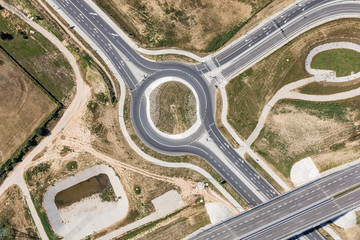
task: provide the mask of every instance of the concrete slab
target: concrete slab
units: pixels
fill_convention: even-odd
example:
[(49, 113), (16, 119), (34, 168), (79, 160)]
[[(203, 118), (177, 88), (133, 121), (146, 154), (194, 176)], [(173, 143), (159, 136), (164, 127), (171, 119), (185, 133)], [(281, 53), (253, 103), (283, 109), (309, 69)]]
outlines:
[(290, 175), (292, 181), (296, 187), (300, 186), (310, 181), (320, 177), (320, 174), (316, 166), (310, 157), (307, 158), (303, 159), (293, 165)]
[(335, 220), (334, 223), (338, 226), (342, 228), (349, 228), (355, 226), (357, 222), (356, 215), (355, 211), (351, 211), (341, 217)]
[(230, 209), (226, 206), (224, 204), (213, 202), (215, 203), (206, 203), (205, 206), (211, 222), (211, 224), (215, 224), (234, 216), (234, 215)]
[[(129, 204), (126, 194), (118, 178), (112, 168), (106, 165), (98, 165), (78, 173), (73, 176), (59, 182), (50, 187), (45, 194), (44, 199), (44, 206), (49, 219), (49, 221), (55, 233), (65, 238), (63, 239), (81, 239), (114, 223), (122, 219), (127, 215)], [(109, 178), (111, 184), (114, 190), (115, 195), (119, 198), (117, 202), (110, 203), (102, 202), (101, 201), (98, 196), (83, 199), (83, 201), (75, 203), (66, 208), (59, 211), (55, 203), (55, 196), (60, 192), (72, 186), (84, 181), (101, 173), (106, 174)], [(75, 216), (71, 216), (71, 212), (80, 214)]]

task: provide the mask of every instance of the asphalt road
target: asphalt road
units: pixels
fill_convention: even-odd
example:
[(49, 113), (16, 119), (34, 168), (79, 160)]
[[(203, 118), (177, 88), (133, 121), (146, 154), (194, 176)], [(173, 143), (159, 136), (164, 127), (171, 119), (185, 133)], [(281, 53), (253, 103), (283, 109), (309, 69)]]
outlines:
[[(215, 100), (214, 92), (214, 88), (210, 88), (207, 81), (201, 76), (197, 72), (194, 67), (175, 62), (159, 63), (146, 60), (133, 51), (122, 38), (118, 36), (112, 28), (83, 1), (79, 0), (70, 1), (66, 0), (56, 0), (58, 6), (72, 18), (104, 52), (116, 68), (129, 87), (132, 97), (132, 109), (131, 114), (133, 126), (139, 137), (148, 145), (152, 148), (160, 152), (168, 154), (194, 154), (204, 158), (235, 190), (241, 196), (252, 206), (262, 203), (258, 196), (254, 193), (237, 177), (235, 172), (231, 169), (209, 149), (196, 141), (196, 140), (207, 131), (222, 149), (224, 153), (232, 163), (237, 172), (240, 172), (267, 200), (278, 195), (271, 185), (266, 181), (246, 162), (240, 157), (234, 149), (230, 147), (215, 125), (213, 108)], [(176, 76), (183, 79), (191, 84), (196, 91), (199, 97), (200, 106), (201, 111), (202, 125), (196, 133), (184, 139), (176, 140), (168, 139), (158, 134), (151, 128), (145, 113), (145, 103), (144, 91), (152, 82), (164, 76)], [(129, 66), (130, 63), (140, 70), (147, 73), (146, 78), (140, 81), (137, 80)]]
[(349, 188), (359, 185), (360, 179), (360, 164), (354, 166), (332, 174), (303, 186), (243, 213), (238, 215), (199, 234), (193, 238), (197, 240), (216, 239), (254, 239), (265, 240), (286, 239), (303, 232), (329, 220), (339, 216), (360, 205), (360, 189), (340, 197), (335, 198), (333, 197)]
[[(250, 37), (234, 44), (215, 55), (212, 61), (195, 66), (189, 66), (176, 62), (159, 63), (146, 60), (140, 56), (98, 15), (82, 0), (55, 0), (59, 7), (71, 18), (77, 23), (76, 27), (80, 27), (97, 46), (101, 48), (128, 86), (131, 92), (132, 98), (131, 115), (134, 128), (138, 135), (147, 145), (156, 150), (168, 154), (184, 154), (188, 153), (197, 155), (203, 158), (213, 166), (216, 170), (252, 207), (262, 203), (261, 199), (245, 184), (239, 179), (234, 171), (240, 172), (255, 189), (267, 199), (271, 199), (279, 195), (267, 181), (266, 181), (245, 161), (228, 144), (215, 125), (213, 108), (215, 101), (214, 90), (211, 85), (200, 75), (215, 68), (222, 68), (222, 74), (226, 77), (232, 76), (249, 64), (260, 58), (268, 51), (280, 44), (284, 44), (290, 37), (301, 29), (333, 14), (336, 15), (352, 13), (360, 13), (360, 5), (353, 2), (343, 2), (327, 6), (326, 3), (335, 1), (317, 0), (307, 1), (286, 11), (283, 15), (271, 20), (272, 26), (270, 23), (262, 29), (253, 32)], [(183, 79), (193, 86), (199, 96), (202, 122), (202, 126), (192, 135), (186, 138), (178, 140), (168, 139), (158, 134), (151, 128), (145, 113), (145, 105), (144, 90), (154, 81), (165, 76), (176, 76)], [(197, 141), (206, 131), (227, 157), (233, 168), (229, 168), (223, 163), (224, 159), (219, 159), (213, 151)], [(145, 73), (144, 78), (139, 80), (135, 75), (139, 71)]]

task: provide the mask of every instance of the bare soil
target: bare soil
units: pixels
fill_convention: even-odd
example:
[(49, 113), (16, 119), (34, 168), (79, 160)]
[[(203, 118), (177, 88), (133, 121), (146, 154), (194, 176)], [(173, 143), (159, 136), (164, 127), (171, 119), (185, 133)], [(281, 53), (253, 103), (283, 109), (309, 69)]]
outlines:
[(2, 63), (0, 66), (0, 146), (0, 165), (4, 163), (27, 138), (32, 132), (57, 105), (35, 85), (22, 70), (12, 63), (12, 61), (6, 57), (0, 51), (0, 59)]
[(0, 196), (0, 227), (2, 234), (9, 234), (7, 239), (30, 239), (33, 237), (38, 237), (36, 228), (31, 217), (30, 212), (24, 199), (21, 191), (19, 187), (14, 185), (6, 190), (3, 195)]
[[(99, 76), (94, 69), (84, 66), (83, 71), (92, 89), (85, 89), (89, 99), (80, 109), (78, 114), (62, 132), (44, 151), (35, 158), (29, 170), (41, 163), (51, 163), (50, 169), (45, 172), (40, 172), (35, 176), (27, 180), (28, 185), (36, 203), (41, 207), (43, 195), (48, 187), (60, 180), (71, 176), (77, 172), (98, 164), (108, 164), (117, 173), (130, 201), (130, 208), (127, 218), (95, 234), (96, 238), (152, 213), (154, 209), (151, 200), (172, 189), (178, 189), (186, 205), (193, 203), (201, 193), (206, 199), (218, 199), (206, 189), (200, 192), (196, 190), (196, 182), (200, 180), (207, 181), (202, 176), (189, 170), (164, 168), (152, 164), (136, 155), (127, 144), (120, 130), (117, 107), (110, 104), (102, 94), (108, 97), (108, 92)], [(66, 165), (71, 161), (77, 161), (77, 169), (69, 170)], [(134, 190), (135, 186), (141, 189), (139, 194)]]
[(358, 211), (356, 212), (357, 220), (357, 224), (354, 226), (350, 228), (344, 229), (334, 224), (331, 224), (331, 228), (337, 233), (342, 240), (351, 240), (358, 239), (360, 235), (360, 211)]
[[(321, 172), (322, 171), (356, 159), (360, 157), (358, 133), (359, 117), (359, 112), (357, 108), (343, 107), (341, 100), (339, 105), (313, 105), (318, 108), (302, 106), (302, 101), (286, 101), (275, 105), (267, 120), (264, 128), (253, 146), (256, 151), (287, 178), (289, 177), (291, 167), (297, 161), (310, 155)], [(350, 101), (357, 102), (359, 98), (355, 98)]]

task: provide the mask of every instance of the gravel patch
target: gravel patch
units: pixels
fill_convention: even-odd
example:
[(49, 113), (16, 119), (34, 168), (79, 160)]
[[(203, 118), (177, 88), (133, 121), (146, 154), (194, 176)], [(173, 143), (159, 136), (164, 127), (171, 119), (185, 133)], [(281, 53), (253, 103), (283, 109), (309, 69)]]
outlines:
[[(127, 214), (129, 205), (127, 197), (121, 184), (113, 169), (106, 165), (97, 165), (81, 172), (71, 177), (57, 183), (48, 189), (44, 197), (44, 206), (51, 225), (55, 233), (65, 238), (63, 239), (81, 239), (114, 223), (124, 218)], [(55, 196), (60, 192), (72, 186), (84, 181), (101, 173), (106, 174), (109, 178), (111, 184), (114, 190), (115, 195), (119, 198), (116, 202), (102, 202), (98, 194), (91, 196), (60, 210), (56, 207), (55, 200)]]
[(206, 202), (205, 207), (208, 213), (211, 223), (211, 224), (215, 224), (234, 216), (234, 214), (228, 207), (223, 204), (219, 203), (207, 203)]

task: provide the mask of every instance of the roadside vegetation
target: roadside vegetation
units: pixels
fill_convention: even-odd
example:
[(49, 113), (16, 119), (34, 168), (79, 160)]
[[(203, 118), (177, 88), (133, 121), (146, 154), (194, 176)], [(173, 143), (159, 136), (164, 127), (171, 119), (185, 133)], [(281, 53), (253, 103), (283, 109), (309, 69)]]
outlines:
[(294, 163), (306, 157), (311, 156), (320, 172), (354, 160), (360, 157), (360, 112), (359, 108), (360, 96), (346, 100), (331, 102), (312, 102), (293, 100), (282, 100), (275, 105), (271, 113), (268, 117), (265, 126), (259, 136), (253, 144), (252, 148), (286, 178), (289, 178), (291, 168)]
[(2, 36), (0, 40), (1, 47), (11, 56), (27, 71), (29, 75), (33, 76), (43, 88), (47, 90), (57, 101), (64, 102), (72, 96), (74, 84), (74, 76), (70, 65), (65, 58), (53, 44), (49, 42), (46, 38), (32, 29), (16, 16), (12, 14), (5, 9), (1, 10), (0, 21)]
[(150, 239), (165, 240), (169, 239), (169, 236), (174, 239), (180, 239), (189, 234), (192, 233), (200, 228), (210, 224), (210, 220), (207, 214), (204, 204), (198, 201), (197, 201), (163, 218), (149, 223), (127, 233), (116, 239), (122, 240), (131, 239)]
[(312, 68), (317, 69), (332, 70), (336, 72), (336, 76), (339, 77), (346, 76), (351, 74), (360, 72), (360, 53), (356, 51), (348, 49), (334, 49), (325, 51), (316, 54), (312, 60), (311, 65)]
[(36, 144), (37, 136), (41, 137), (47, 134), (46, 128), (42, 126), (57, 108), (57, 104), (55, 103), (35, 85), (25, 72), (20, 69), (15, 63), (0, 51), (0, 57), (2, 64), (0, 67), (0, 120), (2, 123), (0, 126), (0, 167), (7, 161), (9, 162), (0, 168), (0, 174), (8, 166), (7, 170), (12, 167), (10, 163), (15, 163), (21, 160), (22, 155), (24, 155), (27, 149)]
[(183, 1), (167, 0), (160, 0), (155, 2), (151, 2), (143, 0), (129, 1), (107, 1), (95, 0), (99, 7), (103, 9), (120, 27), (124, 31), (135, 41), (144, 47), (150, 48), (169, 47), (174, 47), (181, 48), (193, 51), (206, 52), (214, 51), (222, 47), (242, 29), (247, 25), (255, 25), (262, 20), (278, 11), (293, 1), (285, 0), (258, 0), (254, 1), (246, 0), (233, 1), (229, 0), (222, 1), (208, 0)]
[(221, 120), (221, 115), (223, 106), (222, 104), (222, 100), (220, 91), (217, 91), (216, 96), (216, 103), (215, 122), (217, 127), (221, 133), (231, 145), (233, 148), (237, 148), (241, 146), (237, 143), (237, 142), (232, 136), (228, 130), (226, 129)]
[(25, 238), (30, 239), (35, 239), (39, 237), (37, 231), (36, 227), (34, 223), (29, 210), (22, 193), (19, 187), (14, 185), (6, 190), (0, 197), (0, 239), (6, 239), (8, 240)]
[[(131, 100), (128, 90), (124, 106), (124, 118), (128, 133), (137, 146), (144, 152), (149, 155), (163, 161), (172, 162), (181, 162), (190, 163), (200, 167), (205, 170), (210, 174), (226, 189), (229, 193), (243, 208), (247, 209), (250, 207), (223, 178), (203, 159), (197, 156), (193, 155), (185, 155), (175, 156), (165, 155), (160, 153), (153, 150), (143, 143), (141, 139), (137, 135), (134, 130), (131, 124), (130, 114), (130, 110)], [(175, 169), (163, 168), (161, 169), (162, 175), (174, 177), (178, 177), (193, 181), (200, 182), (198, 181), (206, 182), (206, 179), (200, 174), (189, 169), (183, 169), (179, 171)], [(212, 190), (216, 191), (220, 194), (214, 187)], [(154, 167), (156, 166), (150, 164)]]
[[(360, 19), (343, 19), (330, 22), (315, 28), (299, 36), (269, 56), (253, 66), (229, 82), (226, 87), (229, 102), (228, 117), (229, 122), (240, 136), (244, 139), (248, 138), (258, 122), (261, 112), (265, 105), (280, 88), (289, 83), (306, 78), (311, 76), (304, 67), (304, 63), (309, 51), (317, 46), (328, 42), (343, 41), (348, 41), (360, 44)], [(313, 88), (312, 93), (317, 95), (317, 89)]]
[(306, 85), (297, 89), (300, 93), (302, 93), (312, 95), (326, 95), (333, 94), (341, 92), (349, 91), (355, 89), (360, 88), (360, 79), (356, 80), (342, 83), (318, 82), (314, 82)]
[(181, 83), (177, 82), (168, 82), (161, 85), (151, 93), (150, 97), (151, 105), (151, 114), (152, 120), (158, 129), (163, 132), (171, 134), (178, 134), (186, 131), (195, 123), (196, 119), (196, 102), (195, 97), (191, 90), (185, 85)]

